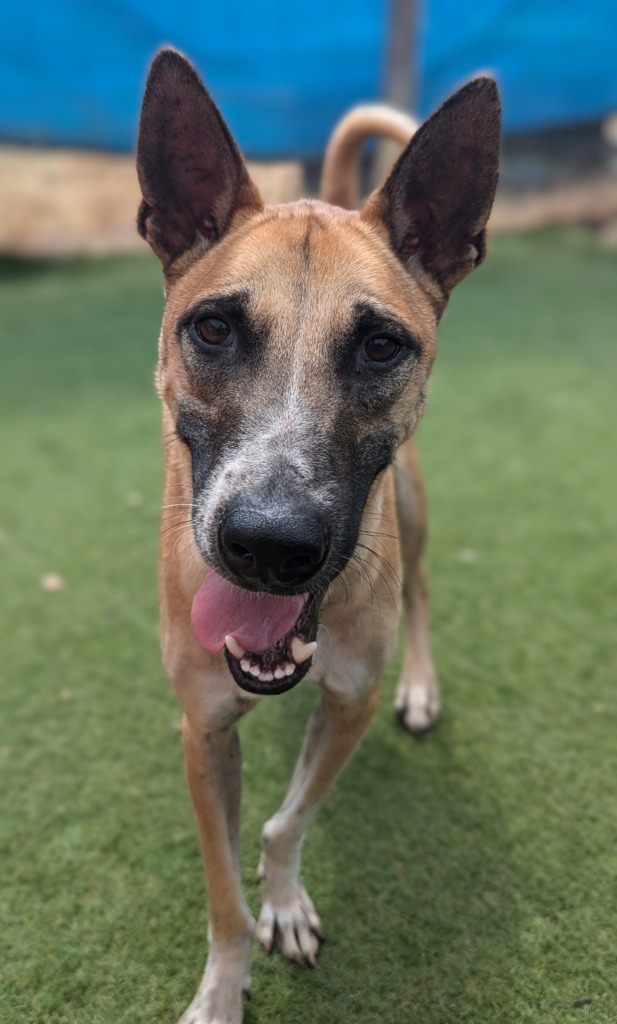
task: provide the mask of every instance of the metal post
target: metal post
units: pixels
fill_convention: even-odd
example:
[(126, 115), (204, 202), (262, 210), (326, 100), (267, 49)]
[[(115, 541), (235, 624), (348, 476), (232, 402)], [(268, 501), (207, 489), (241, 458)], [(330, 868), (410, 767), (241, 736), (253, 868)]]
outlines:
[[(386, 40), (384, 83), (383, 91), (384, 101), (394, 107), (407, 112), (413, 112), (417, 102), (417, 71), (415, 58), (417, 27), (417, 0), (390, 0)], [(375, 186), (382, 182), (400, 151), (400, 145), (389, 140), (383, 140), (379, 145), (375, 157), (373, 175)]]

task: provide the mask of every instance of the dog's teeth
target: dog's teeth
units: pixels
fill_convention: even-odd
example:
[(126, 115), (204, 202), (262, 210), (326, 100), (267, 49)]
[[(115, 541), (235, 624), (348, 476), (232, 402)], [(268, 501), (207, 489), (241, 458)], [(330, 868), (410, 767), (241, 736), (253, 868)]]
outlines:
[(274, 671), (274, 678), (279, 680), (285, 677), (285, 668), (281, 666), (277, 666)]
[(232, 635), (227, 635), (225, 638), (225, 643), (229, 651), (236, 659), (240, 660), (244, 658), (245, 651), (235, 639)]
[(240, 664), (242, 669), (245, 673), (249, 673), (250, 671), (250, 662), (248, 659), (244, 658), (240, 661)]
[(291, 652), (296, 664), (301, 664), (311, 657), (316, 649), (317, 645), (316, 641), (305, 643), (301, 641), (299, 637), (294, 637), (291, 642)]
[(251, 665), (249, 669), (249, 673), (256, 678), (259, 677), (261, 671), (258, 665), (254, 664), (252, 665)]
[(286, 664), (284, 668), (284, 672), (285, 676), (289, 676), (293, 674), (296, 668), (297, 667), (293, 664), (287, 663)]
[(259, 677), (260, 681), (269, 682), (273, 680), (274, 676), (271, 671), (267, 671), (263, 672), (260, 672)]

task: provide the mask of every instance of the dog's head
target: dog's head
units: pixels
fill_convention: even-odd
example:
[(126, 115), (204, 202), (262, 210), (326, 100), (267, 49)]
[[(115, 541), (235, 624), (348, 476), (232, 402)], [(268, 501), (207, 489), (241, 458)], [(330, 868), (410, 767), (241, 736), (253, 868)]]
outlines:
[[(228, 129), (192, 67), (178, 54), (167, 49), (158, 55), (151, 68), (143, 106), (138, 151), (138, 170), (143, 196), (137, 225), (165, 267), (166, 299), (157, 382), (191, 471), (194, 539), (213, 575), (248, 591), (280, 595), (303, 645), (314, 638), (316, 595), (322, 594), (351, 557), (371, 487), (420, 418), (435, 352), (436, 327), (452, 287), (484, 258), (486, 225), (496, 188), (499, 144), (499, 101), (494, 81), (483, 77), (462, 88), (416, 133), (386, 182), (357, 213), (309, 200), (285, 206), (264, 206)], [(275, 683), (282, 666), (266, 658), (259, 666), (280, 691), (303, 676), (309, 659)], [(227, 659), (240, 686), (258, 677), (240, 669), (240, 658)], [(226, 603), (225, 587), (211, 601)]]

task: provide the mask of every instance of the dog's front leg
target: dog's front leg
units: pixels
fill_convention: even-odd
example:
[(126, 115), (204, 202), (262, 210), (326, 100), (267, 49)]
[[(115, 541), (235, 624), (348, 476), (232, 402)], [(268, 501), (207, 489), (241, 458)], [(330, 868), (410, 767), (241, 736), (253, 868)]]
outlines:
[(198, 826), (209, 897), (209, 954), (202, 981), (194, 1000), (181, 1018), (179, 1024), (241, 1024), (243, 1013), (243, 997), (250, 990), (250, 954), (254, 930), (254, 922), (242, 895), (239, 870), (239, 810), (241, 790), (241, 755), (238, 735), (234, 724), (224, 729), (208, 726), (195, 726), (186, 715), (182, 723), (187, 777)]
[(278, 813), (265, 824), (262, 835), (263, 850), (259, 870), (262, 886), (262, 909), (255, 935), (268, 953), (276, 942), (286, 958), (303, 965), (314, 966), (322, 937), (320, 921), (309, 897), (300, 880), (300, 853), (306, 830), (332, 785), (359, 742), (373, 714), (377, 697), (377, 686), (361, 699), (347, 700), (325, 690), (320, 704), (313, 713), (309, 722), (303, 746), (285, 801)]
[(398, 451), (395, 466), (397, 516), (399, 521), (404, 579), (403, 595), (405, 646), (404, 659), (395, 699), (395, 711), (403, 725), (413, 734), (421, 734), (433, 725), (439, 714), (440, 705), (438, 681), (430, 650), (428, 592), (420, 561), (426, 540), (427, 526), (426, 500), (418, 461), (413, 442), (410, 438)]

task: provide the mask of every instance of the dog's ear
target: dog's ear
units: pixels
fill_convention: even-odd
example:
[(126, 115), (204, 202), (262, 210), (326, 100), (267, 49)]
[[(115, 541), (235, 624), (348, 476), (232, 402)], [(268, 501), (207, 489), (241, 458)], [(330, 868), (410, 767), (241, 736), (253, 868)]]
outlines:
[(261, 209), (263, 205), (256, 188), (250, 180), (245, 164), (225, 123), (194, 69), (182, 55), (171, 49), (164, 49), (154, 59), (148, 76), (141, 115), (137, 155), (137, 170), (143, 198), (138, 215), (138, 231), (149, 243), (166, 270), (179, 256), (197, 247), (202, 250), (222, 236), (228, 226), (233, 213), (243, 207)]
[(370, 197), (362, 212), (362, 217), (372, 221), (376, 216), (387, 228), (392, 246), (401, 260), (411, 269), (417, 261), (440, 285), (447, 295), (454, 285), (483, 260), (486, 248), (486, 225), (494, 199), (498, 176), (500, 133), (500, 103), (496, 84), (492, 78), (482, 77), (470, 82), (453, 95), (416, 133), (400, 157), (382, 188)]

